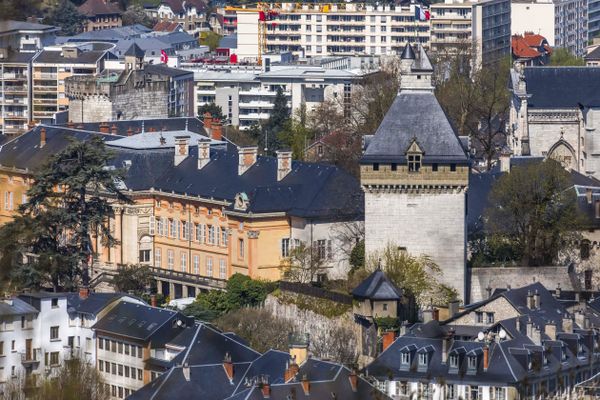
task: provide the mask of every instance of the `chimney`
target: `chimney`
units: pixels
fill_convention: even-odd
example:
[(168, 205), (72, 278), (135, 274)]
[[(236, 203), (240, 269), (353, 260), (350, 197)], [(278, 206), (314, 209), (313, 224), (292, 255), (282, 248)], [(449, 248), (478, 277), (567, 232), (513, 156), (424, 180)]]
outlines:
[(84, 286), (79, 288), (79, 295), (80, 299), (87, 299), (89, 296), (89, 288)]
[(382, 345), (383, 343), (382, 351), (384, 351), (394, 342), (395, 338), (394, 331), (387, 331), (389, 332), (385, 332), (382, 336)]
[(558, 283), (556, 288), (555, 291), (555, 298), (560, 299), (561, 295), (561, 290), (560, 283)]
[(210, 147), (211, 139), (198, 139), (198, 169), (200, 170), (210, 162)]
[(423, 322), (426, 323), (427, 323), (433, 320), (433, 308), (431, 307), (429, 307), (423, 311)]
[(261, 385), (261, 391), (264, 399), (270, 398), (271, 391), (270, 386), (268, 382), (263, 382)]
[(306, 375), (303, 375), (301, 382), (301, 386), (306, 397), (307, 396), (310, 394), (310, 383)]
[(101, 133), (105, 133), (105, 134), (109, 133), (109, 127), (107, 123), (105, 122), (101, 122), (99, 126), (99, 129)]
[(531, 320), (529, 318), (528, 321), (526, 323), (526, 335), (530, 338), (532, 338), (533, 334), (533, 324)]
[(519, 317), (517, 317), (515, 321), (516, 329), (517, 332), (521, 332), (521, 321)]
[(539, 345), (537, 346), (541, 345), (541, 331), (540, 327), (536, 326), (534, 326), (532, 330), (532, 334), (530, 337), (530, 338), (534, 344)]
[(132, 136), (133, 132), (133, 131), (131, 127), (129, 127), (127, 131), (127, 136)]
[(75, 126), (72, 120), (69, 120), (67, 124), (67, 128), (72, 129), (75, 127)]
[(578, 304), (580, 301), (580, 294), (581, 293), (577, 292), (575, 294), (575, 300)]
[(204, 119), (203, 124), (204, 122), (204, 128), (208, 131), (210, 131), (212, 128), (212, 115), (208, 112), (207, 111), (204, 115)]
[(438, 321), (439, 321), (439, 309), (437, 308), (433, 308), (433, 314), (432, 316), (433, 320)]
[(35, 126), (35, 121), (31, 120), (28, 123), (28, 130), (30, 130), (34, 128)]
[(566, 333), (573, 333), (573, 321), (571, 317), (566, 314), (563, 316), (562, 323), (562, 330)]
[(407, 333), (407, 329), (408, 321), (402, 321), (400, 325), (400, 330), (399, 335), (402, 336), (406, 334)]
[(157, 307), (157, 299), (155, 294), (152, 294), (150, 297), (150, 302), (152, 307)]
[(291, 171), (292, 167), (292, 151), (283, 151), (279, 150), (276, 151), (277, 157), (277, 180), (280, 181)]
[(488, 283), (488, 286), (486, 288), (487, 299), (490, 299), (492, 295), (492, 289), (490, 285)]
[(186, 362), (185, 362), (182, 367), (183, 375), (186, 381), (189, 382), (190, 380), (190, 371), (189, 364)]
[(446, 364), (449, 350), (452, 345), (452, 344), (454, 333), (453, 331), (449, 331), (449, 332), (445, 334), (442, 340), (442, 364)]
[(484, 371), (487, 371), (489, 366), (489, 348), (486, 344), (483, 348), (483, 367)]
[(218, 120), (216, 120), (212, 122), (212, 127), (211, 136), (213, 140), (220, 141), (222, 140), (222, 123)]
[(40, 148), (43, 148), (46, 144), (46, 130), (43, 126), (40, 131)]
[(223, 365), (225, 372), (230, 382), (233, 382), (234, 372), (234, 368), (231, 357), (229, 353), (226, 353), (224, 358)]
[(544, 328), (544, 332), (550, 339), (551, 340), (556, 340), (556, 325), (554, 322), (550, 322), (546, 324)]
[(189, 153), (189, 136), (175, 136), (175, 149), (174, 164), (175, 166), (179, 165), (182, 161), (186, 159)]
[(350, 383), (352, 392), (357, 392), (358, 381), (358, 377), (356, 372), (353, 368), (349, 376), (349, 379)]
[(460, 302), (458, 300), (454, 300), (449, 303), (448, 308), (449, 316), (450, 318), (458, 314), (459, 310), (459, 306)]
[(117, 128), (116, 124), (113, 124), (111, 128), (111, 133), (112, 135), (116, 135), (117, 133)]
[(509, 149), (503, 149), (500, 154), (499, 158), (500, 164), (500, 171), (503, 172), (510, 172), (510, 165), (511, 153)]
[(587, 202), (588, 204), (592, 204), (592, 189), (590, 188), (586, 188), (586, 196)]
[(538, 290), (537, 289), (534, 295), (534, 305), (535, 309), (540, 309), (541, 303), (541, 296)]
[(255, 164), (257, 160), (258, 150), (258, 146), (250, 146), (246, 147), (238, 147), (238, 175), (243, 175), (251, 166)]
[(534, 302), (533, 295), (530, 290), (529, 292), (528, 290), (527, 295), (527, 307), (530, 309), (534, 309)]
[(286, 383), (291, 381), (296, 376), (299, 371), (299, 367), (295, 360), (292, 360), (292, 361), (288, 366), (284, 374), (284, 380)]
[(584, 319), (583, 325), (583, 329), (589, 330), (591, 327), (589, 316), (585, 316)]

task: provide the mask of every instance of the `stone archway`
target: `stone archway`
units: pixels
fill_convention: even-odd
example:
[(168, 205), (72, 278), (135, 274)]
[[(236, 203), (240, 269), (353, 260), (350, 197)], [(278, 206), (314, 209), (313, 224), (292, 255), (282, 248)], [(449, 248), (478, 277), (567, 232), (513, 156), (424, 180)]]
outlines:
[(548, 154), (548, 158), (551, 158), (561, 163), (563, 167), (569, 170), (577, 170), (577, 158), (573, 149), (565, 140), (562, 139), (553, 145)]

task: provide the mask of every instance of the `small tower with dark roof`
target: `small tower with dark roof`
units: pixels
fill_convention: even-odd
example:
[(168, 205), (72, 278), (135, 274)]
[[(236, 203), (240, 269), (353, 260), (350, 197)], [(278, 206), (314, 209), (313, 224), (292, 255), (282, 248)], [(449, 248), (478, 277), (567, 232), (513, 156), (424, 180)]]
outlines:
[(133, 43), (124, 54), (125, 58), (125, 62), (126, 70), (138, 70), (143, 69), (144, 63), (145, 52), (135, 43)]
[(401, 315), (401, 308), (402, 292), (385, 274), (382, 270), (379, 268), (364, 280), (353, 290), (352, 295), (355, 301), (354, 310), (354, 314), (367, 318), (385, 318), (390, 317), (395, 318)]

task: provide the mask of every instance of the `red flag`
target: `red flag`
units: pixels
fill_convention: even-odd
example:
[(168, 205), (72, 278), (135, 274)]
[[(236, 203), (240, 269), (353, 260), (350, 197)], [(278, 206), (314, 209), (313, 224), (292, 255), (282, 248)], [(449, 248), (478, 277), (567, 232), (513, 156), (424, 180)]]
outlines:
[(161, 59), (160, 59), (162, 63), (167, 63), (168, 61), (168, 57), (167, 53), (163, 50), (161, 50)]
[(425, 12), (425, 17), (426, 21), (429, 21), (431, 16), (430, 13), (429, 9), (428, 11), (427, 9)]

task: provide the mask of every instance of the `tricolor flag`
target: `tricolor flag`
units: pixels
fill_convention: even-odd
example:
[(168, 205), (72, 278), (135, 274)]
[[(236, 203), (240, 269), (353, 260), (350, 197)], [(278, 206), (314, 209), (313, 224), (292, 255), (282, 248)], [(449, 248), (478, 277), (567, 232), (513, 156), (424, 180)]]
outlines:
[(415, 20), (422, 21), (426, 21), (430, 20), (430, 14), (429, 10), (425, 10), (425, 9), (419, 6), (415, 6)]
[(161, 50), (161, 59), (160, 59), (162, 63), (167, 63), (168, 61), (168, 57), (167, 53), (163, 50)]

